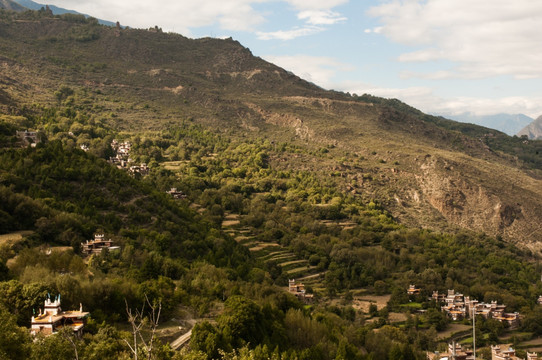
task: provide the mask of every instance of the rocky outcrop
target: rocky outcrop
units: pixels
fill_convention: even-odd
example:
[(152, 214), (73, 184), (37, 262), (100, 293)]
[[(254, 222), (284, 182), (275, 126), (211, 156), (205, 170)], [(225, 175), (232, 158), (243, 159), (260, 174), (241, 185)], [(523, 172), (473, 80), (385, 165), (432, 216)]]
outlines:
[[(534, 250), (542, 249), (542, 231), (538, 215), (541, 209), (542, 195), (540, 191), (530, 191), (530, 186), (537, 186), (542, 187), (542, 182), (534, 179), (525, 179), (519, 183), (517, 178), (510, 177), (504, 172), (498, 177), (487, 169), (472, 168), (472, 164), (468, 162), (456, 162), (436, 156), (428, 156), (420, 167), (420, 173), (416, 177), (418, 185), (423, 193), (422, 198), (442, 215), (449, 222), (460, 227), (483, 232), (495, 236), (499, 235), (513, 242), (522, 244)], [(507, 189), (507, 191), (498, 191), (498, 188)]]

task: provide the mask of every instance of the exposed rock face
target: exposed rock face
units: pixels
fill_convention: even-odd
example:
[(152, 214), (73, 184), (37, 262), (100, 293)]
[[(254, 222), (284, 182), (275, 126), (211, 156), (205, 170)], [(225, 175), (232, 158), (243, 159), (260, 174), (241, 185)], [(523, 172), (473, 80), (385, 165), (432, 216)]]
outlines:
[(249, 103), (245, 103), (245, 105), (261, 117), (262, 120), (267, 123), (279, 126), (291, 128), (295, 131), (295, 135), (301, 139), (306, 140), (312, 140), (314, 137), (314, 131), (304, 124), (303, 120), (298, 117), (291, 114), (285, 113), (278, 113), (267, 111), (261, 108), (254, 104)]
[[(536, 184), (541, 185), (540, 180), (530, 179), (525, 179), (521, 182), (504, 172), (497, 178), (485, 169), (471, 170), (467, 174), (476, 174), (478, 178), (472, 179), (462, 174), (465, 168), (465, 163), (458, 164), (448, 160), (432, 156), (426, 158), (420, 168), (421, 172), (416, 178), (422, 191), (424, 199), (451, 223), (461, 227), (484, 232), (495, 236), (500, 235), (505, 237), (514, 242), (521, 243), (534, 250), (541, 248), (542, 230), (536, 214), (540, 212), (542, 199), (541, 191), (531, 192), (529, 188)], [(503, 189), (509, 190), (500, 192), (496, 189), (496, 185)], [(464, 169), (459, 172), (458, 168)]]
[(529, 139), (534, 140), (542, 140), (542, 116), (539, 116), (537, 119), (527, 126), (520, 131), (517, 135), (519, 136), (526, 135)]

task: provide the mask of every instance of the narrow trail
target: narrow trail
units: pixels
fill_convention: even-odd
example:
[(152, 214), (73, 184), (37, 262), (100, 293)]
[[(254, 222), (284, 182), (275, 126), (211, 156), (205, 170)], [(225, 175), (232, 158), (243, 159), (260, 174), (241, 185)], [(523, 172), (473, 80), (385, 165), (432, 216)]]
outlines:
[(173, 350), (177, 350), (178, 349), (188, 342), (190, 340), (192, 332), (192, 330), (191, 328), (188, 332), (182, 335), (170, 343), (170, 345)]

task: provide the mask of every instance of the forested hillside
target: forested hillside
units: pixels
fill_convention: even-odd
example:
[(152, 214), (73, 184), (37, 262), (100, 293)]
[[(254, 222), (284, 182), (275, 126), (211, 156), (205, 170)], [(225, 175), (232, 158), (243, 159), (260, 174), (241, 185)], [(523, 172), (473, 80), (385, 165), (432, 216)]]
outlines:
[[(0, 334), (0, 359), (65, 359), (426, 359), (426, 351), (444, 350), (452, 337), (467, 346), (472, 345), (470, 319), (452, 321), (430, 295), (452, 289), (483, 302), (505, 304), (508, 312), (521, 314), (521, 324), (516, 327), (478, 315), (476, 344), (487, 359), (490, 344), (512, 343), (523, 353), (542, 332), (540, 244), (540, 143), (512, 137), (487, 129), (428, 116), (398, 101), (325, 91), (255, 57), (233, 40), (203, 39), (193, 40), (160, 31), (108, 28), (76, 15), (51, 16), (43, 12), (13, 13), (0, 10)], [(91, 313), (80, 338), (67, 327), (54, 336), (29, 335), (30, 319), (42, 310), (44, 299), (61, 295), (63, 310), (80, 308)], [(88, 255), (81, 244), (102, 233), (120, 248)], [(131, 144), (129, 155), (119, 161), (116, 145), (119, 141)], [(304, 284), (304, 294), (288, 291), (289, 279)], [(192, 334), (181, 349), (176, 349), (176, 338)], [(131, 166), (145, 164), (145, 172), (134, 171)], [(408, 285), (416, 285), (417, 293), (407, 294)]]

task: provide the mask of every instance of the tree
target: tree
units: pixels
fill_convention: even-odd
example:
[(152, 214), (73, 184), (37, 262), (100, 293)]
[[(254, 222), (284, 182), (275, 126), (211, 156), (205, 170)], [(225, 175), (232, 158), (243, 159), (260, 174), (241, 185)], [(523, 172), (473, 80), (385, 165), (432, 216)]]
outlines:
[[(9, 269), (6, 264), (6, 261), (0, 257), (0, 281), (4, 281), (8, 280), (10, 275), (9, 273)], [(1, 217), (1, 213), (0, 215)]]
[(54, 94), (57, 99), (59, 103), (63, 100), (70, 96), (74, 94), (74, 90), (69, 87), (65, 85), (62, 86), (58, 89), (60, 90), (55, 91)]
[(75, 360), (79, 360), (78, 341), (78, 340), (75, 336), (71, 328), (72, 327), (64, 327), (57, 333), (72, 346), (74, 354)]
[(223, 349), (227, 347), (221, 334), (213, 325), (206, 321), (194, 325), (192, 332), (190, 343), (190, 348), (197, 352), (205, 353), (209, 358), (214, 359), (218, 358), (219, 354), (219, 349)]
[(241, 296), (232, 296), (225, 302), (225, 310), (218, 320), (219, 327), (227, 339), (236, 347), (242, 346), (246, 343), (250, 343), (254, 346), (262, 341), (265, 335), (265, 330), (262, 324), (264, 320), (260, 307), (252, 301)]
[(534, 333), (536, 335), (542, 335), (542, 308), (538, 307), (536, 307), (532, 312), (526, 315), (524, 320), (523, 323), (523, 328), (525, 331), (529, 331)]
[(445, 329), (446, 328), (448, 323), (448, 319), (445, 314), (440, 311), (436, 310), (437, 309), (429, 308), (426, 314), (427, 320), (429, 324), (434, 325), (437, 331), (441, 331)]
[(38, 335), (36, 339), (32, 344), (32, 354), (30, 359), (35, 360), (74, 360), (74, 352), (72, 344), (64, 336), (48, 336)]
[(31, 340), (27, 329), (18, 326), (16, 322), (16, 317), (0, 307), (0, 358), (8, 360), (12, 359), (14, 360), (27, 358), (30, 354), (30, 348)]
[(90, 360), (112, 359), (116, 358), (121, 351), (123, 347), (120, 341), (119, 332), (113, 326), (107, 325), (102, 325), (95, 336), (93, 336), (92, 341), (85, 347), (85, 359)]

